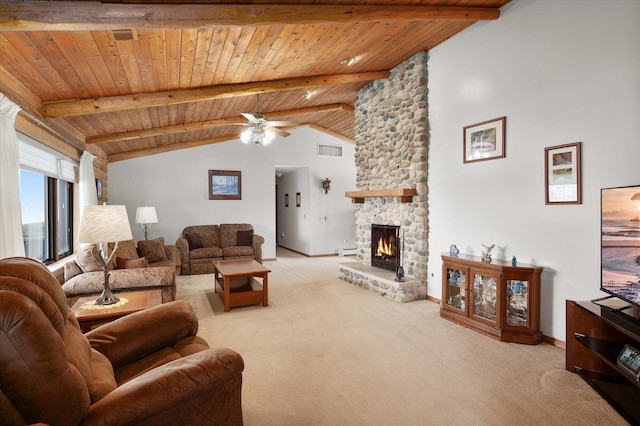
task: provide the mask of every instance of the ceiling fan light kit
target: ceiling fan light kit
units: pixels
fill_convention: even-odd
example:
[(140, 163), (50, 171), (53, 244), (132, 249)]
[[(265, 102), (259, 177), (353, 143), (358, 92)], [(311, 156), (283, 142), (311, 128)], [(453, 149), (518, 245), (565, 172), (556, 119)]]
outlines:
[(273, 132), (256, 127), (251, 127), (244, 130), (241, 134), (241, 141), (246, 144), (253, 142), (256, 144), (269, 145), (274, 139), (276, 135)]
[[(289, 133), (277, 127), (280, 126), (294, 127), (298, 125), (297, 123), (285, 121), (271, 121), (262, 113), (257, 112), (253, 114), (245, 113), (240, 114), (247, 119), (248, 123), (242, 124), (249, 127), (241, 133), (240, 138), (242, 142), (247, 143), (253, 142), (256, 144), (268, 145), (274, 140), (276, 135), (283, 137), (289, 136)], [(256, 95), (257, 99), (256, 110), (259, 111), (259, 96)]]

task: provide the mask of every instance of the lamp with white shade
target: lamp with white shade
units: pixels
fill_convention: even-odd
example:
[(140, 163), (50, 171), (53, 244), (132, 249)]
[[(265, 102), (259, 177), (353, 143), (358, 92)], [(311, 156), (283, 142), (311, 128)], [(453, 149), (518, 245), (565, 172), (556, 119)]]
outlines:
[[(103, 264), (104, 274), (104, 288), (102, 293), (99, 298), (94, 302), (98, 305), (107, 305), (115, 303), (119, 300), (111, 291), (109, 283), (109, 264), (113, 258), (118, 248), (118, 242), (133, 239), (125, 205), (104, 205), (90, 205), (84, 207), (82, 214), (79, 232), (79, 242), (96, 244), (100, 258)], [(112, 242), (115, 243), (114, 248), (109, 256), (107, 244)]]
[(152, 223), (158, 223), (158, 219), (155, 207), (144, 206), (146, 207), (138, 207), (136, 213), (136, 218), (135, 222), (141, 225), (144, 231), (144, 236), (146, 241), (148, 238), (148, 232), (150, 227)]

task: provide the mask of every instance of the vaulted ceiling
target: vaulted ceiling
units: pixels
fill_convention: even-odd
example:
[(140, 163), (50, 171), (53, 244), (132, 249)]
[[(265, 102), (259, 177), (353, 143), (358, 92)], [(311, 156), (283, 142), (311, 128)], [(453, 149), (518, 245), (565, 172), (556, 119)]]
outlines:
[(19, 104), (27, 115), (49, 127), (80, 149), (96, 143), (111, 162), (165, 151), (237, 139), (247, 120), (240, 114), (259, 111), (272, 120), (286, 120), (310, 126), (347, 141), (354, 141), (354, 102), (357, 91), (372, 80), (386, 78), (393, 67), (420, 51), (433, 48), (476, 22), (497, 19), (506, 0), (279, 0), (225, 2), (217, 1), (152, 3), (144, 1), (94, 2), (4, 1), (0, 3), (0, 91)]

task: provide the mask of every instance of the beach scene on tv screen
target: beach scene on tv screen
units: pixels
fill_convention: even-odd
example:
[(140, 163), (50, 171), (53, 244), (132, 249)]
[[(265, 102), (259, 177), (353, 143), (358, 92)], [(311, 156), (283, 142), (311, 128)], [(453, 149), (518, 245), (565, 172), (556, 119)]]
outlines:
[(623, 298), (640, 305), (640, 185), (639, 186), (602, 189), (602, 287), (607, 290)]

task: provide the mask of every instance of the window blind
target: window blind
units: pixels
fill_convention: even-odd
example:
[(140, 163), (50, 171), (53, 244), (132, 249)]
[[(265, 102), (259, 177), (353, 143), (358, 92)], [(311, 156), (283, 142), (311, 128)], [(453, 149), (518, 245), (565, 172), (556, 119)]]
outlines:
[(17, 136), (19, 144), (19, 154), (21, 167), (47, 176), (71, 182), (75, 182), (75, 168), (78, 164), (73, 160), (69, 159), (45, 146), (39, 142), (21, 133), (17, 132)]

